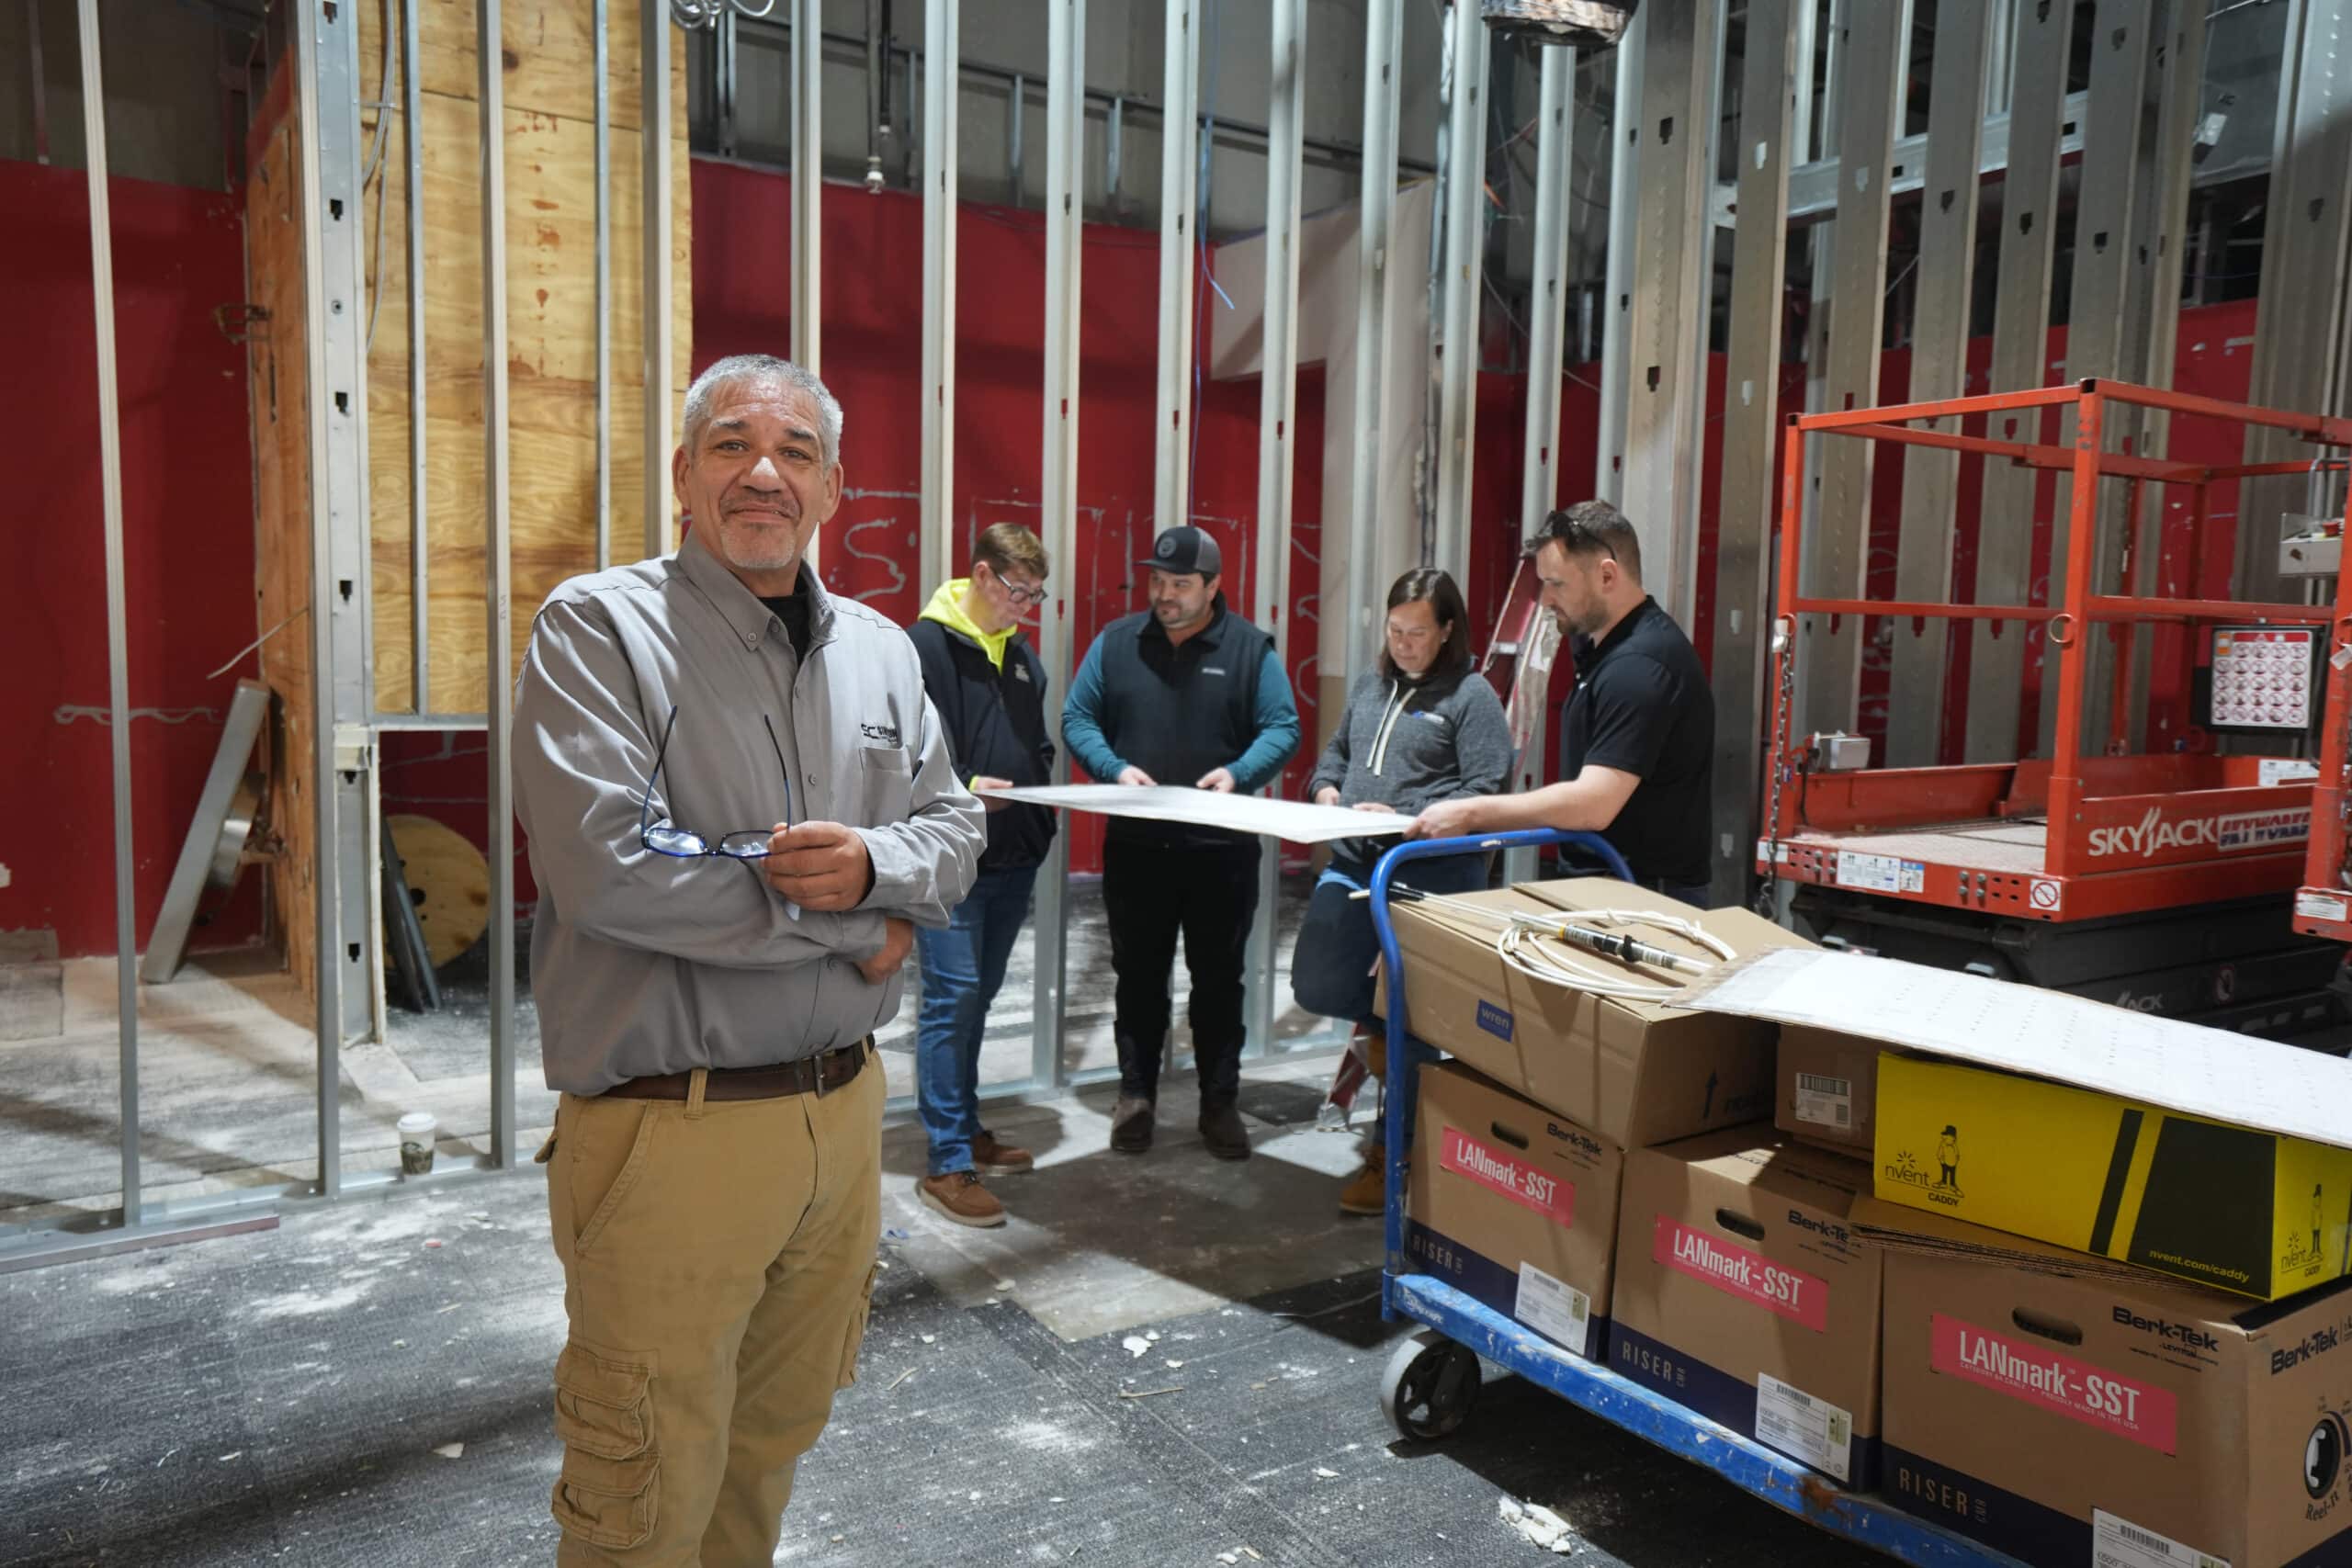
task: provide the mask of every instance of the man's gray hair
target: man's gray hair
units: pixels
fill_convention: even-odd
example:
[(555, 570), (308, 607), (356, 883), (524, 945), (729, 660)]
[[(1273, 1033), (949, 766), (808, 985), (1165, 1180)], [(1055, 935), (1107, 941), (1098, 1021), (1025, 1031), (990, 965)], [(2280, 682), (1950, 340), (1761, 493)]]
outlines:
[(829, 464), (840, 460), (843, 415), (838, 400), (816, 374), (786, 359), (768, 355), (751, 354), (727, 356), (712, 364), (695, 378), (685, 396), (681, 443), (691, 456), (710, 420), (718, 391), (741, 383), (771, 381), (808, 396), (817, 406), (821, 458)]

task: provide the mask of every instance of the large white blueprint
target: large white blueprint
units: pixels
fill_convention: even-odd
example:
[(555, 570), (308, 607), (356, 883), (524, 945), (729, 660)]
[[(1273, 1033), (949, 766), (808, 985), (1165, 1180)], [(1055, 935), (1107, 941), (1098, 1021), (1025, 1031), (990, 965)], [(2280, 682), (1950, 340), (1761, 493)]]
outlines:
[(1402, 833), (1414, 818), (1406, 815), (1362, 812), (1350, 808), (1167, 785), (1138, 787), (1102, 784), (1061, 786), (1023, 786), (985, 790), (982, 795), (1041, 806), (1211, 827), (1304, 843)]
[(1870, 955), (1804, 949), (1772, 949), (1720, 967), (1676, 997), (1678, 1006), (1834, 1030), (1950, 1058), (2068, 1083), (2188, 1114), (2352, 1148), (2352, 1063), (2308, 1049), (2153, 1016), (2064, 993)]

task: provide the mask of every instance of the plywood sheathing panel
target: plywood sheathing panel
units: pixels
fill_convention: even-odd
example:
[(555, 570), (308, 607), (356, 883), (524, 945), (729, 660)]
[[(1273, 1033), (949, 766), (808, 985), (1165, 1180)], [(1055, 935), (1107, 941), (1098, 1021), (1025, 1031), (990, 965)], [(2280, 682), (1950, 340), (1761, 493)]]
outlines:
[(284, 932), (288, 964), (309, 992), (314, 979), (314, 823), (311, 798), (311, 634), (307, 614), (311, 570), (307, 375), (299, 130), (289, 113), (255, 141), (245, 194), (249, 299), (268, 312), (252, 324), (247, 344), (256, 493), (258, 629), (277, 628), (260, 647), (260, 675), (276, 695), (266, 818), (282, 850), (268, 864), (268, 884), (275, 925)]
[[(588, 0), (510, 0), (503, 17), (514, 648), (518, 657), (538, 603), (563, 578), (594, 566), (594, 205), (593, 52)], [(426, 285), (430, 711), (475, 714), (485, 709), (479, 119), (473, 6), (427, 0), (421, 14)], [(413, 712), (405, 153), (397, 113), (390, 124), (382, 171), (383, 246), (370, 260), (377, 324), (369, 355), (371, 601), (379, 711)], [(610, 7), (612, 374), (610, 469), (615, 558), (636, 559), (642, 536), (641, 158), (637, 10), (623, 0)], [(682, 400), (691, 355), (691, 237), (684, 51), (672, 34), (673, 400)], [(382, 80), (379, 6), (362, 5), (362, 77), (371, 96)], [(390, 99), (404, 96), (396, 50)], [(363, 109), (363, 133), (372, 138), (376, 111)]]

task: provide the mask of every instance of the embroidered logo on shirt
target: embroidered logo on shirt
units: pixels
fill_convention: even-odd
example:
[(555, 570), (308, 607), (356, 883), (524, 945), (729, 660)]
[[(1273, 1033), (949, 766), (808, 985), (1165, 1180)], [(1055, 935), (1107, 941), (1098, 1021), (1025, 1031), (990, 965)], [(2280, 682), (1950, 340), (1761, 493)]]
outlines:
[(899, 730), (895, 726), (861, 723), (861, 733), (865, 739), (887, 746), (898, 746), (901, 744)]
[(1032, 680), (1025, 665), (1015, 665), (1012, 672), (1013, 678), (1025, 683)]

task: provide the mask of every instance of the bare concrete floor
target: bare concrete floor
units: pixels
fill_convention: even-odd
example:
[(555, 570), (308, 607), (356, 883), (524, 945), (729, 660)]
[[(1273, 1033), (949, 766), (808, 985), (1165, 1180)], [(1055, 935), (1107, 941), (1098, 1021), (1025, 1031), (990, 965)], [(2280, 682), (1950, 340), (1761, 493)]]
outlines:
[[(1498, 1520), (1501, 1499), (1540, 1503), (1574, 1521), (1577, 1562), (1645, 1568), (1859, 1568), (1865, 1557), (1517, 1379), (1492, 1378), (1464, 1428), (1438, 1445), (1400, 1439), (1378, 1408), (1380, 1371), (1408, 1330), (1378, 1316), (1378, 1222), (1339, 1217), (1331, 1201), (1355, 1142), (1301, 1122), (1319, 1087), (1315, 1064), (1282, 1063), (1250, 1073), (1243, 1101), (1256, 1155), (1241, 1164), (1212, 1159), (1193, 1133), (1188, 1086), (1167, 1084), (1157, 1147), (1140, 1158), (1108, 1152), (1102, 1089), (995, 1116), (997, 1129), (1038, 1152), (1037, 1171), (996, 1181), (1015, 1219), (998, 1233), (954, 1228), (908, 1197), (922, 1138), (901, 1117), (885, 1132), (882, 1268), (859, 1376), (799, 1472), (775, 1561), (844, 1568), (1050, 1562), (1126, 1568), (1254, 1563), (1364, 1568), (1555, 1562)], [(0, 1568), (543, 1565), (556, 1551), (547, 1500), (562, 1456), (550, 1427), (551, 1369), (567, 1332), (542, 1180), (527, 1170), (438, 1190), (288, 1208), (279, 1229), (0, 1276)]]
[[(1441, 1446), (1400, 1440), (1377, 1407), (1380, 1370), (1407, 1330), (1378, 1316), (1379, 1224), (1335, 1211), (1358, 1141), (1313, 1129), (1334, 1052), (1307, 1050), (1248, 1065), (1240, 1103), (1254, 1157), (1220, 1162), (1200, 1145), (1187, 1053), (1163, 1082), (1156, 1147), (1140, 1158), (1107, 1149), (1109, 1084), (989, 1108), (992, 1129), (1036, 1153), (1035, 1171), (991, 1180), (1012, 1217), (994, 1232), (951, 1225), (915, 1200), (924, 1138), (903, 1103), (885, 1119), (880, 1285), (860, 1377), (800, 1472), (776, 1561), (828, 1565), (1293, 1563), (1350, 1568), (1553, 1560), (1497, 1521), (1500, 1498), (1543, 1503), (1576, 1522), (1576, 1556), (1593, 1564), (1852, 1564), (1861, 1556), (1516, 1379), (1492, 1381), (1466, 1427)], [(547, 1563), (556, 1546), (546, 1501), (561, 1457), (550, 1427), (550, 1371), (567, 1331), (541, 1177), (521, 1170), (281, 1205), (277, 1229), (0, 1275), (0, 1566), (107, 1564), (209, 1568)], [(314, 1176), (315, 1052), (307, 1007), (286, 976), (231, 957), (141, 993), (141, 1133), (151, 1199)], [(118, 1153), (113, 965), (65, 964), (53, 1035), (0, 1045), (0, 1228), (114, 1202)], [(401, 1111), (434, 1110), (450, 1162), (483, 1146), (488, 1121), (482, 987), (458, 980), (444, 1014), (399, 1020), (388, 1043), (345, 1051), (335, 1096), (347, 1173), (389, 1168)], [(1072, 920), (1070, 1068), (1110, 1066), (1107, 957), (1083, 915)], [(983, 1075), (1005, 1082), (1030, 1075), (1026, 945), (990, 1025)], [(552, 1116), (528, 1007), (518, 1016), (516, 1099), (526, 1153)], [(893, 1091), (910, 1087), (912, 1003), (883, 1041)], [(1285, 961), (1303, 886), (1280, 910)], [(1300, 1042), (1313, 1023), (1285, 1012), (1282, 1032)]]
[[(167, 985), (139, 987), (141, 1179), (145, 1199), (155, 1203), (317, 1179), (317, 1051), (311, 1008), (291, 978), (258, 951), (202, 956)], [(119, 1057), (116, 965), (110, 958), (63, 963), (52, 1034), (0, 1043), (0, 1242), (19, 1228), (120, 1203)], [(465, 1163), (490, 1150), (487, 976), (480, 949), (444, 974), (446, 1007), (432, 1015), (392, 1010), (383, 1041), (344, 1049), (336, 1086), (343, 1168), (349, 1177), (397, 1167), (396, 1121), (407, 1111), (430, 1111), (440, 1123), (442, 1160)], [(1100, 914), (1100, 881), (1076, 878), (1069, 886), (1063, 1060), (1069, 1078), (1114, 1067), (1109, 953)], [(1035, 925), (1024, 931), (987, 1026), (980, 1066), (983, 1087), (1022, 1085), (1033, 1079)], [(1288, 960), (1311, 881), (1299, 875), (1287, 879), (1276, 908), (1275, 1054), (1336, 1044), (1329, 1021), (1299, 1012), (1289, 1001)], [(555, 1099), (542, 1082), (537, 1021), (525, 976), (514, 1018), (518, 1145), (526, 1155), (552, 1122)], [(879, 1035), (898, 1097), (911, 1097), (921, 966), (913, 964), (900, 1013)], [(1180, 961), (1175, 976), (1172, 1064), (1181, 1071), (1192, 1062), (1182, 1012), (1189, 987)]]

